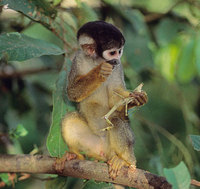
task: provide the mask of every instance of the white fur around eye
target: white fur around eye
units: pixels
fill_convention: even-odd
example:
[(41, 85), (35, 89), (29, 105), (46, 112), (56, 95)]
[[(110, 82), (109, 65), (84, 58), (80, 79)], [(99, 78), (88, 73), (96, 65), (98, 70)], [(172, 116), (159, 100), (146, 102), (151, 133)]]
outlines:
[(95, 43), (94, 39), (85, 34), (84, 34), (80, 36), (78, 41), (80, 46), (82, 45), (89, 44), (94, 44)]
[[(120, 59), (123, 53), (123, 48), (121, 48), (121, 51), (120, 55), (119, 52), (120, 49), (112, 48), (113, 49), (106, 50), (104, 51), (102, 55), (103, 55), (103, 57), (107, 60)], [(115, 54), (113, 55), (109, 54), (112, 52), (115, 51)]]
[(103, 52), (102, 56), (107, 60), (111, 60), (116, 58), (112, 58), (114, 57), (110, 55), (110, 52), (115, 51), (117, 50), (114, 48), (112, 49), (111, 49), (103, 51)]

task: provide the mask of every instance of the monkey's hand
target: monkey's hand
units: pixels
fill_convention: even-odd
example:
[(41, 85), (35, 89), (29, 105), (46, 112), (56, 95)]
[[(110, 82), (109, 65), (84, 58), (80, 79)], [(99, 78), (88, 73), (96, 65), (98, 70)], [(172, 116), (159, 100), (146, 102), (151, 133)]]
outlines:
[(101, 64), (100, 73), (100, 75), (104, 77), (105, 78), (106, 78), (110, 75), (111, 75), (113, 67), (111, 64), (104, 62)]
[(140, 92), (136, 91), (134, 91), (130, 93), (129, 96), (134, 98), (134, 100), (128, 104), (128, 108), (131, 108), (137, 106), (141, 106), (147, 103), (148, 99), (146, 92), (142, 91)]

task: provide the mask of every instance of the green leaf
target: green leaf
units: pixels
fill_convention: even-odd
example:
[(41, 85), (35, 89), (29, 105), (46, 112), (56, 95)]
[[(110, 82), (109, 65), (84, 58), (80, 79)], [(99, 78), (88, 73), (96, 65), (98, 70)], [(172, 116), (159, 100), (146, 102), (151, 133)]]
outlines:
[[(77, 29), (73, 27), (69, 24), (70, 20), (70, 19), (66, 19), (66, 11), (60, 11), (58, 17), (55, 7), (51, 6), (51, 5), (48, 1), (44, 0), (2, 0), (1, 2), (0, 0), (0, 5), (8, 5), (8, 7), (21, 13), (25, 15), (35, 22), (41, 23), (41, 24), (52, 32), (58, 34), (56, 35), (58, 38), (62, 38), (62, 41), (69, 45), (68, 50), (69, 51), (73, 51), (70, 49), (72, 49), (77, 45), (76, 42), (76, 36), (74, 31)], [(80, 18), (86, 18), (86, 15), (84, 15)], [(59, 4), (59, 1), (54, 2)], [(72, 19), (75, 20), (75, 15)], [(73, 32), (73, 35), (70, 34)]]
[(87, 181), (83, 188), (84, 189), (95, 189), (93, 188), (98, 189), (114, 189), (114, 187), (111, 183), (99, 182), (95, 182), (94, 180), (90, 180), (88, 181)]
[(192, 144), (195, 150), (200, 151), (200, 136), (198, 135), (190, 135), (191, 141), (192, 139)]
[(177, 35), (179, 31), (185, 30), (187, 29), (187, 25), (183, 23), (181, 23), (175, 20), (168, 18), (164, 18), (166, 19), (162, 19), (160, 23), (156, 26), (155, 33), (155, 38), (156, 36), (158, 43), (161, 45), (159, 46), (163, 46), (167, 44), (173, 40)]
[(177, 62), (180, 50), (180, 45), (179, 47), (176, 43), (172, 43), (164, 47), (159, 49), (156, 53), (155, 62), (158, 68), (160, 68), (160, 70), (164, 77), (169, 81), (174, 81), (175, 77), (175, 74)]
[(129, 9), (125, 11), (121, 11), (122, 15), (130, 22), (132, 27), (137, 34), (141, 36), (149, 38), (149, 34), (147, 26), (145, 21), (144, 18), (143, 14), (138, 10), (134, 9), (135, 10), (131, 9)]
[(198, 74), (200, 77), (200, 52), (199, 54), (200, 50), (200, 33), (196, 41), (197, 45), (196, 43), (195, 53), (196, 59), (196, 65)]
[[(61, 120), (67, 112), (72, 111), (75, 109), (71, 103), (66, 99), (66, 96), (63, 100), (63, 87), (67, 86), (66, 85), (67, 72), (64, 70), (70, 70), (65, 68), (60, 72), (56, 85), (56, 89), (53, 93), (53, 103), (52, 122), (51, 126), (47, 140), (47, 147), (49, 152), (51, 156), (58, 156), (60, 157), (68, 150), (67, 145), (64, 141), (61, 134)], [(69, 60), (67, 60), (67, 64), (69, 65), (70, 64)], [(65, 98), (65, 102), (64, 100)]]
[(191, 179), (189, 172), (185, 164), (183, 163), (185, 162), (180, 162), (180, 164), (174, 168), (168, 169), (164, 168), (164, 174), (169, 182), (172, 184), (173, 188), (174, 189), (189, 189), (190, 185)]
[(37, 21), (40, 20), (45, 21), (43, 22), (50, 23), (50, 18), (55, 18), (56, 14), (56, 9), (53, 7), (51, 7), (50, 3), (49, 3), (44, 0), (6, 0), (1, 0), (0, 5), (8, 5), (8, 8), (18, 11), (24, 14), (30, 18)]
[(195, 58), (195, 39), (193, 38), (191, 39), (190, 39), (188, 43), (184, 46), (181, 52), (178, 63), (177, 76), (178, 80), (183, 83), (186, 83), (191, 81), (194, 77), (196, 73)]
[(15, 132), (16, 135), (18, 136), (22, 136), (22, 137), (27, 135), (28, 133), (28, 132), (24, 127), (22, 124), (19, 124), (16, 129)]
[(15, 32), (13, 33), (9, 33), (0, 35), (0, 59), (6, 56), (6, 58), (10, 61), (23, 61), (32, 58), (39, 57), (43, 55), (59, 55), (64, 53), (64, 51), (57, 46), (53, 44), (40, 40), (32, 38), (20, 33)]
[(68, 178), (66, 177), (60, 177), (60, 176), (52, 180), (47, 181), (45, 185), (45, 188), (48, 189), (56, 189), (54, 188), (59, 189), (65, 189), (67, 188), (67, 184)]
[(55, 6), (61, 3), (62, 0), (53, 0), (53, 5)]
[(141, 71), (142, 69), (151, 68), (153, 67), (153, 58), (150, 50), (148, 46), (148, 39), (142, 36), (137, 36), (139, 35), (134, 36), (133, 31), (129, 30), (127, 30), (125, 36), (126, 34), (126, 42), (124, 50), (124, 54), (126, 55), (127, 62), (130, 63), (131, 67), (136, 71)]
[[(76, 25), (75, 21), (76, 22), (72, 15), (73, 14), (65, 13), (65, 12), (61, 14), (63, 15), (58, 15), (60, 16), (56, 18), (56, 22), (55, 29), (59, 32), (63, 30), (64, 27), (65, 32), (60, 34), (65, 35), (62, 38), (68, 43), (69, 49), (68, 47), (68, 52), (74, 53), (74, 48), (77, 47), (76, 31)], [(66, 21), (63, 21), (64, 20)]]
[(124, 53), (126, 56), (127, 61), (135, 71), (141, 71), (142, 69), (151, 68), (153, 67), (153, 59), (152, 54), (150, 50), (150, 42), (149, 33), (146, 24), (144, 20), (144, 16), (137, 10), (129, 10), (125, 11), (120, 11), (123, 16), (128, 20), (130, 24), (124, 26), (124, 33), (126, 41), (125, 47), (124, 49)]
[(60, 47), (62, 47), (62, 43), (61, 40), (57, 39), (59, 38), (53, 34), (52, 31), (49, 30), (41, 24), (39, 23), (34, 23), (32, 24), (28, 27), (23, 30), (23, 34), (33, 38), (37, 38), (36, 39), (45, 41), (51, 43)]
[(11, 136), (17, 139), (17, 138), (25, 136), (29, 133), (28, 132), (24, 127), (22, 124), (18, 124), (20, 125), (17, 125), (16, 129), (12, 130), (10, 133)]
[(8, 173), (1, 173), (0, 176), (1, 180), (6, 184), (9, 185), (10, 184), (9, 177)]
[(77, 1), (76, 2), (77, 4), (79, 9), (78, 9), (77, 13), (76, 11), (75, 13), (79, 19), (80, 24), (83, 25), (81, 24), (85, 23), (89, 21), (93, 21), (98, 20), (98, 17), (95, 11), (91, 7), (87, 5), (88, 4), (83, 2)]

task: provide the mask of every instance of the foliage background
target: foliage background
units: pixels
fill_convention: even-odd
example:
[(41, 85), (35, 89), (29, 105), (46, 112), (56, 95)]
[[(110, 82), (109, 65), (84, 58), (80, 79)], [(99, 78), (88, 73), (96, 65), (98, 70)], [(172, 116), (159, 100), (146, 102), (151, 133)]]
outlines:
[[(120, 28), (126, 39), (126, 44), (122, 61), (124, 68), (127, 89), (134, 89), (139, 83), (144, 82), (144, 89), (147, 93), (149, 98), (148, 104), (141, 108), (131, 110), (129, 114), (136, 139), (135, 152), (137, 159), (137, 166), (153, 173), (165, 176), (170, 180), (170, 176), (181, 172), (185, 173), (184, 179), (188, 183), (181, 186), (181, 179), (175, 188), (189, 188), (190, 177), (200, 181), (200, 159), (199, 152), (195, 151), (192, 145), (192, 138), (188, 135), (200, 135), (200, 34), (199, 30), (200, 8), (200, 0), (127, 0), (123, 1), (117, 0), (99, 0), (87, 2), (79, 0), (73, 1), (62, 0), (38, 1), (20, 0), (16, 1), (8, 0), (0, 0), (0, 119), (0, 153), (14, 154), (19, 153), (35, 153), (50, 154), (54, 156), (61, 156), (66, 148), (60, 135), (60, 120), (65, 113), (74, 109), (73, 105), (67, 99), (62, 87), (66, 84), (66, 72), (70, 66), (70, 61), (77, 46), (76, 41), (76, 31), (85, 22), (99, 19), (108, 21)], [(47, 182), (32, 178), (15, 183), (15, 188), (56, 188), (94, 188), (93, 183), (85, 183), (81, 180), (72, 178), (65, 179), (61, 178)], [(8, 178), (4, 175), (0, 178), (7, 183), (6, 188), (10, 188), (11, 183)], [(195, 149), (200, 150), (200, 144), (198, 136), (196, 136)], [(15, 36), (12, 41), (10, 36), (4, 34), (10, 32), (19, 32), (11, 34)], [(183, 166), (176, 170), (168, 169), (178, 165)], [(21, 38), (25, 40), (24, 44), (19, 44)], [(66, 53), (64, 57), (62, 48)], [(103, 188), (104, 184), (97, 186)], [(30, 56), (26, 56), (29, 52)]]

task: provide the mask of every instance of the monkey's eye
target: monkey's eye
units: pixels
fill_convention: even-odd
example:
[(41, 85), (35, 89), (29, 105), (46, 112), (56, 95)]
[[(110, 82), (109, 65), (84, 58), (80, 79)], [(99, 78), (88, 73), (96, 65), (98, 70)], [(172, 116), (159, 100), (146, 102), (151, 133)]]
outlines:
[(113, 56), (114, 55), (116, 54), (116, 51), (111, 51), (109, 54)]

